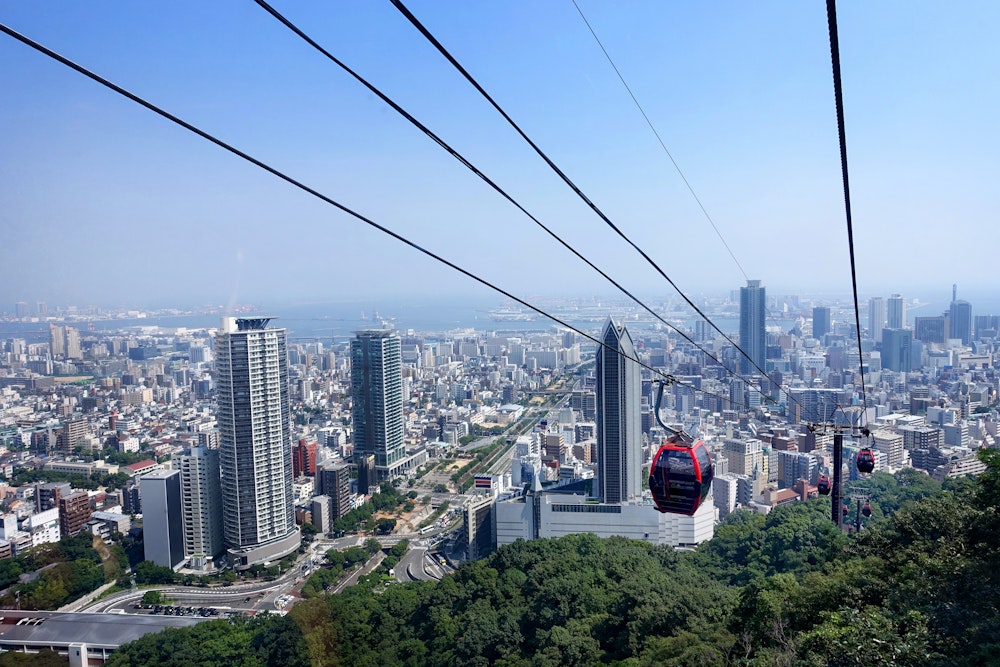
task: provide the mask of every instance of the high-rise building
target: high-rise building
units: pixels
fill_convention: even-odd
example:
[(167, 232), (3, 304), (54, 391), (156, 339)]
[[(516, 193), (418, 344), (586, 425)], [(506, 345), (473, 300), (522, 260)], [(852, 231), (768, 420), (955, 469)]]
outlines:
[(140, 488), (138, 480), (134, 479), (128, 482), (122, 490), (122, 505), (124, 513), (129, 514), (138, 514), (142, 513)]
[(634, 345), (626, 328), (609, 319), (604, 328), (601, 339), (603, 344), (596, 352), (596, 393), (597, 467), (593, 483), (594, 493), (601, 503), (616, 504), (637, 500), (641, 495), (641, 481), (642, 469), (640, 396), (641, 392), (641, 379)]
[(69, 419), (64, 422), (62, 430), (58, 437), (59, 443), (62, 450), (67, 453), (72, 453), (74, 450), (88, 434), (88, 422), (84, 419), (79, 417)]
[(59, 500), (64, 497), (72, 493), (72, 485), (68, 482), (53, 482), (49, 483), (35, 484), (34, 495), (36, 508), (36, 512), (40, 512), (59, 507)]
[(789, 404), (788, 409), (792, 423), (827, 423), (833, 420), (835, 413), (847, 403), (843, 392), (837, 389), (825, 388), (802, 388), (796, 387), (788, 390)]
[(894, 294), (889, 297), (887, 304), (887, 316), (885, 328), (896, 329), (901, 329), (905, 328), (907, 323), (906, 312), (906, 300), (899, 294)]
[(943, 316), (925, 316), (914, 318), (914, 338), (923, 342), (930, 343), (938, 343), (943, 344), (945, 341), (945, 326), (946, 318)]
[(881, 429), (873, 432), (874, 448), (886, 455), (888, 466), (898, 466), (902, 464), (904, 457), (904, 436), (894, 431), (886, 429)]
[(219, 432), (215, 428), (207, 431), (202, 431), (198, 433), (198, 446), (210, 449), (218, 449), (219, 443)]
[(351, 508), (350, 466), (342, 461), (337, 461), (326, 464), (317, 471), (317, 493), (327, 498), (329, 503), (329, 514), (331, 522), (347, 514)]
[(67, 359), (73, 359), (82, 360), (83, 356), (78, 329), (66, 325), (65, 330), (65, 340), (66, 348), (65, 352)]
[(814, 307), (812, 314), (812, 334), (814, 338), (821, 339), (823, 335), (831, 331), (830, 307)]
[(318, 448), (318, 443), (314, 441), (308, 441), (301, 438), (293, 448), (293, 476), (297, 478), (303, 475), (313, 476), (316, 475), (316, 463)]
[(808, 453), (804, 453), (788, 451), (777, 451), (778, 469), (777, 479), (779, 483), (779, 487), (784, 489), (793, 488), (798, 480), (805, 479), (808, 484), (812, 482), (818, 468), (818, 462), (816, 458)]
[(887, 328), (882, 331), (881, 365), (885, 369), (898, 372), (909, 372), (912, 368), (911, 354), (913, 341), (913, 332), (908, 329)]
[(973, 318), (972, 307), (969, 302), (962, 300), (957, 300), (957, 285), (953, 289), (953, 299), (950, 306), (949, 315), (949, 339), (960, 339), (964, 345), (969, 345), (972, 339), (973, 327)]
[(764, 369), (766, 348), (766, 292), (760, 280), (747, 280), (747, 287), (740, 287), (740, 347), (747, 356), (741, 357), (741, 372), (746, 375), (760, 373), (755, 366)]
[(741, 438), (728, 438), (724, 440), (723, 453), (728, 462), (729, 473), (736, 475), (746, 475), (750, 476), (759, 475), (763, 468), (763, 446), (761, 441), (748, 437)]
[(60, 497), (58, 501), (60, 528), (61, 535), (65, 537), (72, 537), (80, 533), (84, 526), (90, 518), (91, 512), (89, 496), (85, 491), (78, 491)]
[(64, 328), (58, 325), (50, 323), (49, 327), (50, 335), (50, 351), (53, 358), (65, 356), (66, 350), (65, 332)]
[(869, 337), (876, 340), (881, 336), (881, 331), (886, 325), (886, 308), (885, 303), (882, 297), (873, 297), (869, 299), (868, 324), (868, 329)]
[(369, 466), (358, 464), (359, 493), (364, 493), (378, 482), (395, 477), (399, 472), (405, 455), (402, 400), (401, 349), (399, 337), (392, 330), (367, 330), (358, 332), (351, 342), (352, 427), (355, 458), (360, 461), (374, 455), (374, 479), (369, 479)]
[(177, 470), (157, 470), (140, 477), (140, 484), (143, 503), (143, 542), (145, 559), (164, 567), (174, 568), (184, 562), (184, 534), (182, 514), (181, 487), (181, 472)]
[(181, 473), (180, 482), (184, 535), (184, 556), (198, 561), (195, 566), (204, 566), (207, 560), (220, 555), (224, 550), (222, 523), (222, 502), (219, 457), (218, 450), (196, 445), (175, 459), (175, 464)]
[(227, 318), (223, 320), (215, 345), (220, 462), (223, 509), (223, 536), (231, 564), (239, 570), (277, 560), (299, 548), (301, 537), (295, 524), (292, 485), (291, 432), (288, 390), (288, 367), (285, 329), (266, 327), (271, 318)]

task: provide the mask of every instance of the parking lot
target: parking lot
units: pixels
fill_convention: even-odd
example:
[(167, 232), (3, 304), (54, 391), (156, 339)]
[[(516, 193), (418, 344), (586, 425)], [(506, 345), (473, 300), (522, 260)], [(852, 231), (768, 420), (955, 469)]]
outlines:
[(134, 613), (173, 616), (193, 616), (210, 617), (219, 616), (221, 612), (217, 609), (210, 607), (197, 607), (151, 604), (136, 603), (131, 605)]

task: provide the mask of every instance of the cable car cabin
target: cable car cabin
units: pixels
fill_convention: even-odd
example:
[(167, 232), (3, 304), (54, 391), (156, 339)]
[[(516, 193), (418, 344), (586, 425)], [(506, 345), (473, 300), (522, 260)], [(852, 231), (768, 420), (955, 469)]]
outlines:
[(707, 448), (701, 440), (689, 445), (675, 440), (663, 444), (653, 457), (650, 471), (649, 484), (656, 507), (659, 512), (681, 514), (690, 516), (694, 514), (708, 495), (714, 475), (714, 465)]
[(822, 474), (819, 478), (817, 482), (817, 490), (820, 495), (829, 495), (831, 491), (831, 482), (828, 476)]
[(864, 448), (859, 451), (856, 460), (856, 465), (859, 472), (864, 473), (869, 473), (873, 472), (875, 465), (875, 459), (872, 450), (869, 448)]
[(870, 503), (866, 502), (861, 509), (861, 514), (866, 517), (871, 517), (873, 512), (872, 508)]

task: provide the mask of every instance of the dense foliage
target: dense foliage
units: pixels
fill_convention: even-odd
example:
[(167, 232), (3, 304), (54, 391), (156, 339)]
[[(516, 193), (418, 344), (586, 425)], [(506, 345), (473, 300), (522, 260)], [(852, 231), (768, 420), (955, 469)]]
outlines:
[(113, 654), (106, 664), (108, 667), (146, 665), (158, 665), (162, 667), (188, 667), (195, 665), (210, 667), (267, 667), (275, 664), (284, 667), (310, 667), (302, 634), (294, 623), (285, 616), (263, 615), (252, 619), (240, 618), (231, 621), (221, 620), (207, 621), (188, 628), (167, 630), (123, 646)]
[(67, 473), (48, 470), (35, 470), (24, 468), (19, 468), (8, 482), (13, 487), (43, 482), (70, 482), (74, 489), (96, 490), (101, 487), (111, 490), (124, 487), (131, 477), (125, 473), (95, 473), (91, 476)]
[(337, 533), (352, 532), (360, 530), (377, 530), (381, 532), (391, 532), (391, 527), (387, 531), (386, 527), (391, 519), (374, 519), (375, 512), (389, 512), (394, 511), (406, 502), (406, 497), (388, 482), (383, 482), (378, 492), (372, 494), (371, 499), (360, 506), (334, 521), (331, 532)]
[[(476, 665), (521, 666), (618, 664), (622, 666), (685, 665), (779, 666), (784, 665), (990, 665), (1000, 653), (1000, 452), (983, 453), (989, 469), (977, 481), (955, 480), (943, 486), (916, 472), (872, 476), (864, 483), (875, 510), (861, 534), (843, 535), (831, 523), (828, 497), (778, 508), (765, 517), (738, 511), (718, 528), (715, 538), (689, 554), (620, 538), (602, 539), (589, 535), (514, 543), (481, 560), (469, 563), (442, 581), (386, 586), (374, 575), (338, 595), (323, 595), (321, 584), (285, 618), (291, 633), (281, 646), (284, 664), (343, 665)], [(231, 627), (229, 662), (255, 665), (258, 627), (241, 620)], [(138, 641), (126, 665), (167, 661), (162, 634)], [(334, 552), (331, 569), (341, 569), (368, 554), (362, 548), (356, 553)], [(200, 642), (170, 639), (178, 649)], [(191, 657), (186, 664), (221, 664)], [(225, 638), (224, 623), (210, 630)]]
[[(120, 548), (109, 549), (97, 538), (88, 533), (82, 533), (74, 537), (64, 538), (57, 543), (39, 545), (26, 554), (15, 559), (0, 561), (0, 580), (7, 589), (0, 598), (0, 606), (47, 610), (55, 609), (96, 589), (107, 582), (113, 581), (124, 573), (126, 563), (124, 554)], [(20, 579), (21, 574), (32, 574), (32, 580), (9, 586)], [(99, 545), (104, 553), (97, 550), (94, 545)]]

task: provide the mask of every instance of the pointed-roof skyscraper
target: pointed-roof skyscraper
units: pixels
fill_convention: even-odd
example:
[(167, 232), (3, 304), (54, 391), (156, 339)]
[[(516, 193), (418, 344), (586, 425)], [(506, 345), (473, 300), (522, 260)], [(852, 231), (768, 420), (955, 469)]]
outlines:
[(640, 395), (641, 381), (634, 344), (626, 328), (609, 318), (601, 337), (603, 344), (596, 352), (596, 388), (597, 468), (594, 480), (594, 494), (602, 503), (615, 504), (638, 500), (642, 492), (641, 480), (642, 470)]

